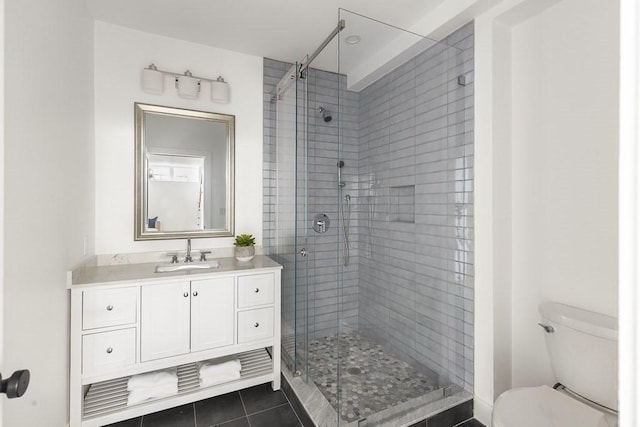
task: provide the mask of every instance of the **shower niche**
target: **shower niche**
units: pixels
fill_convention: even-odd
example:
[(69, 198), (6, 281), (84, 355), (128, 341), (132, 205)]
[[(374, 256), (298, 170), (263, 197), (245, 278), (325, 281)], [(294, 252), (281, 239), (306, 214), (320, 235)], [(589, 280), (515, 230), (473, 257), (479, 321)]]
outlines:
[[(264, 241), (267, 253), (282, 265), (282, 336), (285, 376), (294, 386), (309, 387), (301, 394), (328, 403), (322, 408), (306, 408), (329, 425), (377, 425), (383, 422), (407, 424), (421, 420), (445, 399), (452, 404), (471, 400), (473, 391), (473, 196), (473, 81), (460, 86), (458, 76), (473, 73), (473, 24), (469, 24), (437, 42), (345, 10), (339, 10), (339, 25), (319, 49), (296, 65), (265, 59), (265, 216)], [(367, 58), (380, 57), (391, 42), (406, 49), (381, 68), (358, 74)], [(322, 228), (313, 216), (323, 212), (330, 220)], [(345, 39), (357, 34), (363, 42), (350, 45)]]
[(415, 223), (415, 185), (404, 185), (406, 186), (390, 187), (389, 203), (390, 213), (390, 221), (394, 222)]

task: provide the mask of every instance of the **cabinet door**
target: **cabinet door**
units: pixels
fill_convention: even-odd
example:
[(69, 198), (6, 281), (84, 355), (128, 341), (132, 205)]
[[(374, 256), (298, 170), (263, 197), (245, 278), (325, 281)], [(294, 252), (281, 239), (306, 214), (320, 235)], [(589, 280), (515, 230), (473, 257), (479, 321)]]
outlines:
[(191, 282), (192, 321), (191, 336), (191, 351), (198, 351), (234, 344), (234, 277), (195, 281)]
[(189, 353), (190, 305), (190, 282), (175, 282), (166, 284), (156, 284), (142, 286), (141, 305), (141, 362)]

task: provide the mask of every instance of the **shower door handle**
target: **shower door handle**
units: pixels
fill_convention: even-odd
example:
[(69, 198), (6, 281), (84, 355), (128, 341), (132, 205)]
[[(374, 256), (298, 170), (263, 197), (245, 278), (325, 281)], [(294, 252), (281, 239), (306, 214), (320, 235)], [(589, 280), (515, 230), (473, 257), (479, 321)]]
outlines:
[(306, 249), (304, 248), (303, 247), (300, 251), (300, 255), (304, 257), (307, 257), (308, 254)]

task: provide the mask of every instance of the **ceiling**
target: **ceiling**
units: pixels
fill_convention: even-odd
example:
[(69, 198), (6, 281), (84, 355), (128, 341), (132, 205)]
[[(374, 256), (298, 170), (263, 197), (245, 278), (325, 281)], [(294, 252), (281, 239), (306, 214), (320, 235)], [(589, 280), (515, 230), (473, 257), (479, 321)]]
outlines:
[[(293, 0), (85, 0), (95, 19), (114, 24), (151, 33), (248, 54), (290, 62), (301, 61), (306, 54), (312, 54), (337, 25), (340, 7), (401, 28), (410, 28), (445, 0)], [(336, 55), (325, 52), (313, 65), (319, 68), (334, 70)], [(376, 25), (358, 29), (358, 35), (365, 41), (376, 33), (366, 34), (366, 28), (376, 31)]]

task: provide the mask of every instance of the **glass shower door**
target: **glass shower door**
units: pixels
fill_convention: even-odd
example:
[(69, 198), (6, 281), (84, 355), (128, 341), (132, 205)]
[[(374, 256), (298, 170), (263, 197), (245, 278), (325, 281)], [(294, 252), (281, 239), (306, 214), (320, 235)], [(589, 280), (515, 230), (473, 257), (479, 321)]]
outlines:
[(297, 78), (298, 63), (293, 65), (276, 87), (276, 209), (276, 260), (283, 265), (282, 280), (282, 343), (284, 360), (292, 374), (307, 376), (308, 292), (307, 231), (307, 160), (306, 115), (307, 104), (306, 81)]

